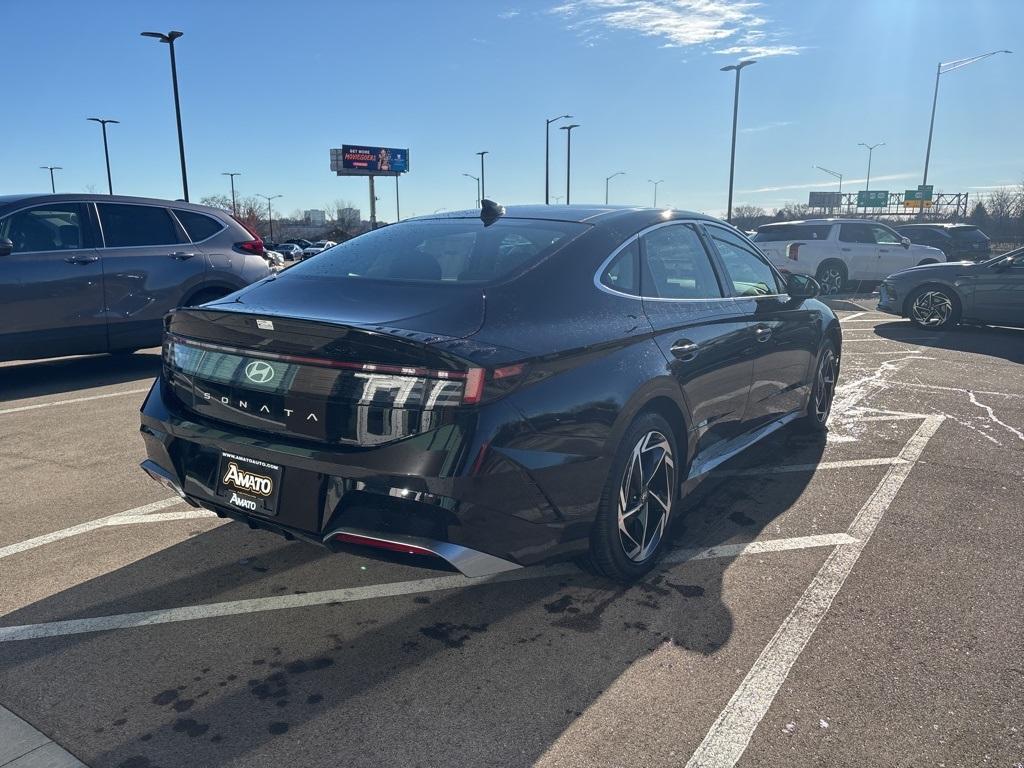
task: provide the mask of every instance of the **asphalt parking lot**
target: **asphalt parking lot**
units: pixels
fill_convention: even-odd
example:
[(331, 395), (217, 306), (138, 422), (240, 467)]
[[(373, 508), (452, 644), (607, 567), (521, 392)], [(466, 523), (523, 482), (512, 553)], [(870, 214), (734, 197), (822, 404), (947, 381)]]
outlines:
[(673, 550), (655, 573), (631, 589), (618, 588), (570, 564), (521, 570), (490, 581), (473, 581), (431, 563), (340, 555), (226, 522), (171, 498), (139, 470), (138, 406), (159, 365), (158, 349), (125, 358), (92, 357), (0, 365), (0, 704), (56, 744), (28, 749), (0, 738), (0, 764), (25, 765), (37, 749), (65, 750), (93, 768), (172, 766), (1017, 766), (1024, 764), (1024, 501), (1024, 331), (976, 327), (931, 334), (855, 303), (843, 303), (843, 370), (828, 439), (820, 442), (783, 431), (721, 468), (693, 494), (672, 530)]

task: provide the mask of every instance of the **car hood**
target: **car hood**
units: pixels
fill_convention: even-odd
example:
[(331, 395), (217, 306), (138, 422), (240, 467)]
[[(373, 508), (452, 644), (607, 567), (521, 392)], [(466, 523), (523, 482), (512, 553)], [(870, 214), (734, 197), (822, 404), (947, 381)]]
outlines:
[(892, 274), (886, 279), (894, 279), (899, 278), (914, 279), (936, 277), (952, 278), (959, 275), (975, 272), (980, 265), (976, 262), (966, 261), (946, 262), (921, 265), (908, 268)]

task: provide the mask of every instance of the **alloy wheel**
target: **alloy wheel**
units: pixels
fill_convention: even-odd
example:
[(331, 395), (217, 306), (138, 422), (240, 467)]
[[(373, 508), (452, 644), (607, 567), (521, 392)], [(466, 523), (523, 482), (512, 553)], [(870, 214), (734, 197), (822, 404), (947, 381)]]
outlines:
[(843, 284), (843, 276), (840, 270), (835, 267), (830, 267), (823, 270), (818, 278), (818, 281), (822, 287), (822, 293), (825, 295), (833, 295), (841, 292)]
[(953, 312), (952, 299), (941, 291), (926, 291), (916, 298), (911, 307), (911, 314), (914, 321), (923, 326), (936, 327), (947, 323)]
[(658, 549), (667, 526), (673, 502), (676, 472), (671, 443), (660, 431), (649, 431), (634, 446), (619, 489), (618, 515), (619, 538), (624, 552), (632, 562), (644, 562)]
[(819, 423), (824, 423), (828, 418), (834, 397), (837, 374), (837, 359), (832, 349), (826, 349), (819, 364), (815, 385), (814, 396), (814, 403), (815, 415)]

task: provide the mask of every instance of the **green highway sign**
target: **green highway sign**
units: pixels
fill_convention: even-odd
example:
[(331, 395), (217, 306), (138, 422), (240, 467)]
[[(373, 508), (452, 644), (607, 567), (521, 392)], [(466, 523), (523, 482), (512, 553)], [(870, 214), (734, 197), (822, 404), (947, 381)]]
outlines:
[(858, 192), (857, 207), (874, 208), (888, 207), (889, 192), (882, 190), (866, 190)]
[(916, 190), (906, 190), (904, 194), (904, 202), (917, 201), (923, 201), (930, 202), (933, 197), (933, 185), (919, 185)]

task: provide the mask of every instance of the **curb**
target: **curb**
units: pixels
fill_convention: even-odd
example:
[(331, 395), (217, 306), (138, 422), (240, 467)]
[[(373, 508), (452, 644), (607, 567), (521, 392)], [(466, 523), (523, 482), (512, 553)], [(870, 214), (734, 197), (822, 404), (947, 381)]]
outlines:
[(10, 711), (0, 705), (0, 768), (89, 768), (84, 764), (55, 742)]

